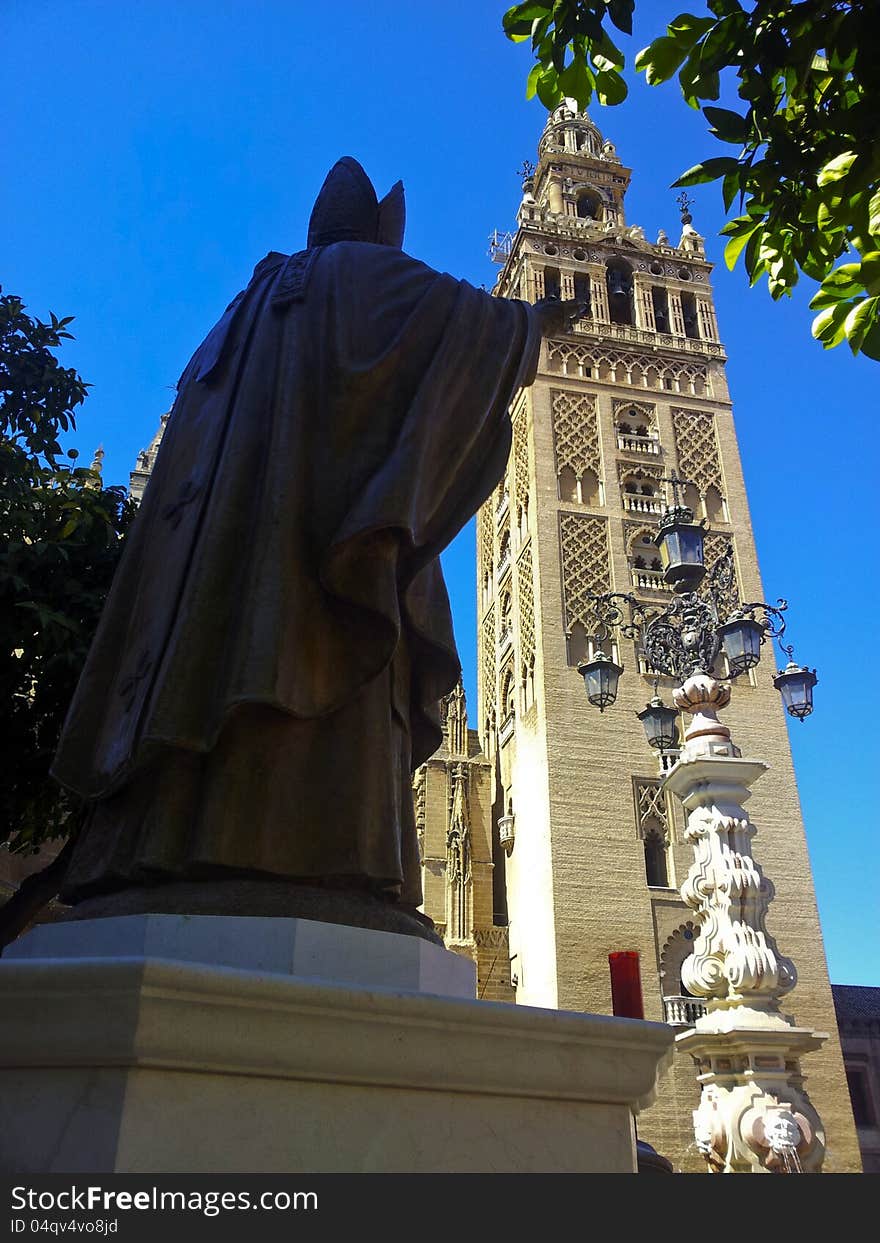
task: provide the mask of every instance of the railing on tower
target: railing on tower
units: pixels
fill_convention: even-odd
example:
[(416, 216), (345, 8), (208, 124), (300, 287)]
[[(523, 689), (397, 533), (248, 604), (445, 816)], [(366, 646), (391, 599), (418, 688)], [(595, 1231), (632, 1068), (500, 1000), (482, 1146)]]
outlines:
[(495, 229), (489, 238), (489, 248), (488, 253), (493, 262), (501, 264), (505, 263), (510, 254), (513, 243), (513, 235), (508, 231), (503, 232)]

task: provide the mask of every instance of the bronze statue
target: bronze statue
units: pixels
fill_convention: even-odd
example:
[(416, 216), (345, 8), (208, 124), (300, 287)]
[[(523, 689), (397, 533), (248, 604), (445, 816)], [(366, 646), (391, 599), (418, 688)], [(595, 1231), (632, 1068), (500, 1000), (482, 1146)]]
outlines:
[[(572, 303), (499, 300), (403, 254), (404, 198), (400, 182), (380, 203), (360, 164), (346, 157), (331, 170), (313, 209), (305, 251), (267, 256), (187, 365), (152, 475), (67, 720), (53, 770), (59, 781), (94, 803), (63, 886), (62, 898), (90, 912), (193, 909), (237, 913), (298, 913), (285, 897), (319, 885), (415, 908), (422, 900), (410, 772), (439, 745), (438, 704), (460, 673), (438, 555), (489, 494), (504, 472), (510, 444), (509, 402), (534, 377), (541, 333), (559, 330), (577, 311)], [(95, 903), (110, 892), (125, 901)]]

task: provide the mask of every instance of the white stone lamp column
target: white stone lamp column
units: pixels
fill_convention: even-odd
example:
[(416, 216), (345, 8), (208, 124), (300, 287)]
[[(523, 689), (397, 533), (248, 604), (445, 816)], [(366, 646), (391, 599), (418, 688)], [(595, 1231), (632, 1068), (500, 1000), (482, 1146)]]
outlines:
[(823, 1126), (804, 1089), (800, 1057), (820, 1047), (828, 1035), (795, 1026), (780, 1013), (780, 999), (794, 987), (797, 977), (793, 962), (781, 955), (764, 922), (775, 890), (753, 857), (751, 843), (756, 831), (744, 808), (753, 784), (768, 768), (761, 761), (742, 758), (716, 713), (730, 702), (730, 689), (704, 672), (690, 676), (674, 694), (675, 704), (693, 717), (679, 761), (666, 777), (664, 785), (680, 799), (687, 813), (686, 840), (693, 846), (695, 858), (680, 893), (697, 914), (698, 930), (692, 955), (682, 966), (682, 980), (689, 993), (707, 1000), (707, 1013), (677, 1039), (678, 1047), (694, 1057), (703, 1094), (693, 1120), (697, 1144), (713, 1173), (819, 1172), (825, 1154)]

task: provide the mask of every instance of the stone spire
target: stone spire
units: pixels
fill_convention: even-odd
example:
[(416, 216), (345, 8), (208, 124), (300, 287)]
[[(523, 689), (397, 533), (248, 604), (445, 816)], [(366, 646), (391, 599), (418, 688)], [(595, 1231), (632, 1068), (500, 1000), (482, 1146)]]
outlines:
[(443, 701), (445, 738), (450, 757), (466, 758), (468, 754), (468, 729), (466, 699), (463, 684), (460, 677), (457, 685)]
[(135, 470), (130, 473), (129, 493), (132, 499), (139, 503), (142, 498), (154, 466), (156, 458), (170, 414), (170, 410), (161, 416), (160, 424), (148, 448), (138, 454)]

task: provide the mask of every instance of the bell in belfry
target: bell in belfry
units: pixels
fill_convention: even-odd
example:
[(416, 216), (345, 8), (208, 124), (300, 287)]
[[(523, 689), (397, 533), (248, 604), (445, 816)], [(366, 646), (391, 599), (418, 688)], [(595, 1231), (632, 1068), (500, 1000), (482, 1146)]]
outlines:
[(626, 299), (629, 294), (629, 286), (625, 274), (619, 267), (609, 268), (608, 275), (608, 284), (609, 296), (613, 298)]

